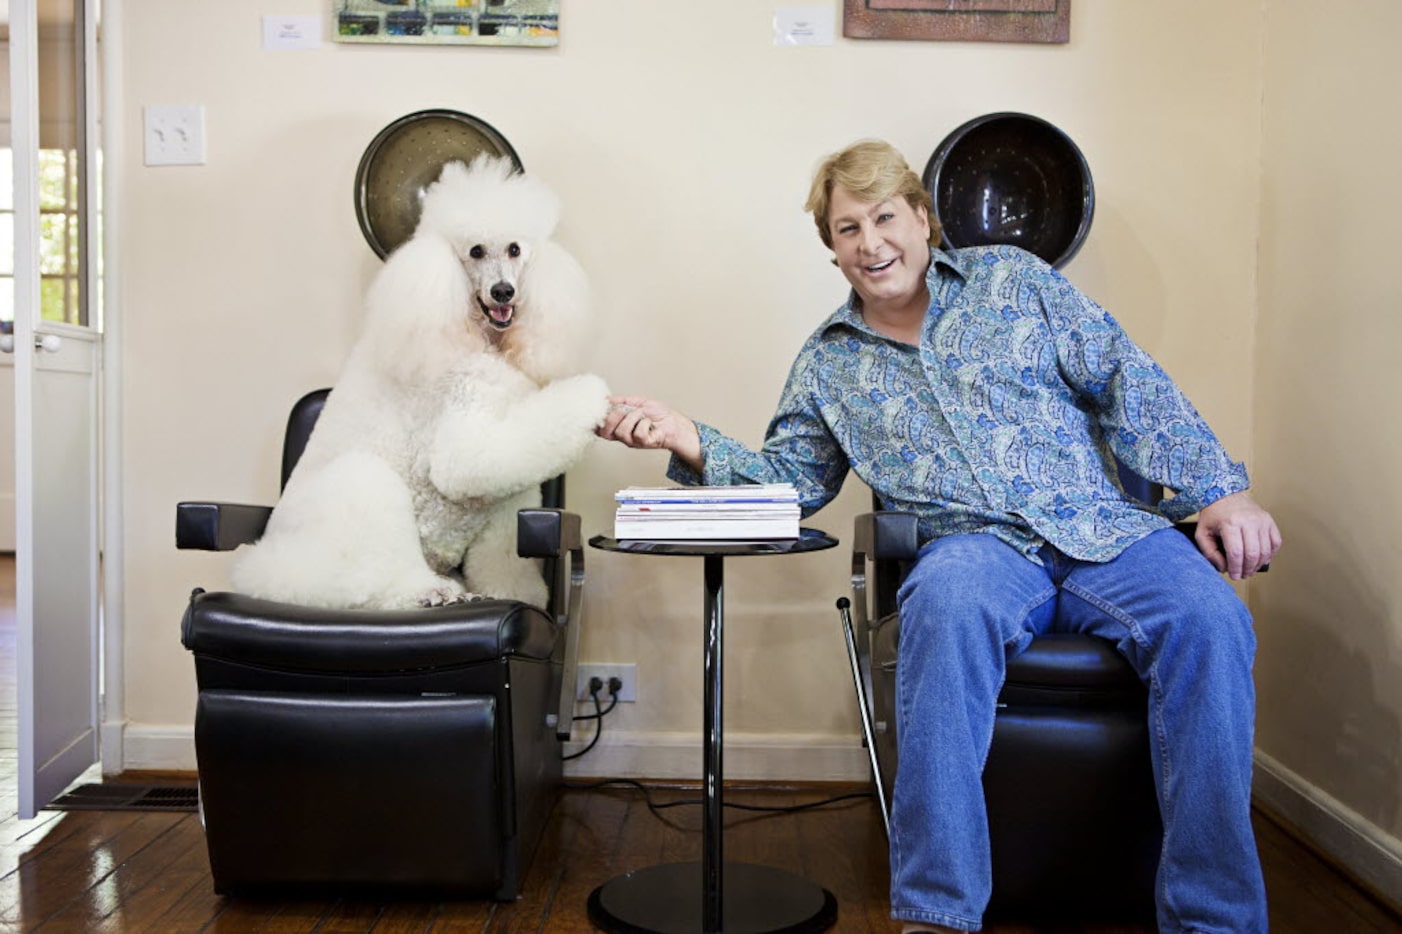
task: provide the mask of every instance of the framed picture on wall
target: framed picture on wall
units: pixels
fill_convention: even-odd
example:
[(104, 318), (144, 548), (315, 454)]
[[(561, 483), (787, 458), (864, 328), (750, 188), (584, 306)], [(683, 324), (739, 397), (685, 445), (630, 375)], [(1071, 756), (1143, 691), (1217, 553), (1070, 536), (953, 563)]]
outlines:
[(356, 43), (436, 44), (519, 46), (556, 46), (559, 40), (559, 0), (332, 0), (333, 34), (336, 41)]
[(1064, 43), (1069, 41), (1070, 0), (844, 0), (844, 35), (850, 38)]

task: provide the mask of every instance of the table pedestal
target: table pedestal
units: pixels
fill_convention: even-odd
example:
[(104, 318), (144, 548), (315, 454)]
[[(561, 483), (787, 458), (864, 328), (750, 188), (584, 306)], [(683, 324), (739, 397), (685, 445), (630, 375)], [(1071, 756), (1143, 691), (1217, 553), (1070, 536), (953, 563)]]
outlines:
[(588, 915), (594, 925), (612, 934), (800, 934), (824, 931), (836, 922), (837, 904), (830, 892), (801, 876), (777, 868), (741, 863), (726, 863), (723, 858), (722, 764), (723, 632), (723, 556), (800, 553), (834, 546), (836, 540), (806, 529), (799, 539), (777, 543), (623, 543), (602, 537), (591, 538), (590, 545), (607, 550), (703, 557), (705, 589), (703, 767), (702, 861), (658, 865), (626, 873), (597, 888), (588, 899)]
[[(588, 901), (588, 918), (598, 928), (619, 934), (706, 934), (703, 925), (702, 863), (692, 862), (657, 865), (626, 873), (595, 889)], [(837, 906), (832, 894), (811, 881), (782, 869), (746, 863), (724, 863), (722, 875), (724, 896), (720, 926), (714, 929), (729, 934), (814, 934), (828, 929), (836, 920)]]

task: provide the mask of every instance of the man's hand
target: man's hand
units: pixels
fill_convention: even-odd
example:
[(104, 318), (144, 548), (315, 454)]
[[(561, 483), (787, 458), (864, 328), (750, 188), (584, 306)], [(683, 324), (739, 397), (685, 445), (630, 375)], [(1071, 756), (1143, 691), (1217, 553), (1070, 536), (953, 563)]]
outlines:
[(1221, 572), (1226, 572), (1231, 579), (1238, 580), (1251, 576), (1272, 560), (1282, 543), (1281, 534), (1272, 516), (1243, 491), (1220, 498), (1200, 511), (1195, 541), (1202, 554)]
[(702, 469), (703, 461), (698, 428), (689, 417), (656, 400), (635, 396), (610, 396), (611, 406), (596, 433), (600, 438), (617, 441), (633, 448), (669, 450), (698, 472)]

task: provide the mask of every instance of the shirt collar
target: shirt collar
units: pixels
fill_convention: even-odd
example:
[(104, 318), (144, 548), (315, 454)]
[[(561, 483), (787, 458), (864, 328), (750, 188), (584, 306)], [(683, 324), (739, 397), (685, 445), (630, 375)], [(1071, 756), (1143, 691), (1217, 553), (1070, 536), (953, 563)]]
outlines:
[[(946, 267), (948, 271), (962, 280), (967, 280), (968, 275), (956, 254), (931, 247), (931, 262), (927, 272), (927, 283), (930, 293), (932, 306), (936, 301), (940, 291), (941, 280), (948, 275), (939, 267)], [(849, 292), (847, 300), (823, 325), (821, 329), (824, 333), (835, 326), (842, 325), (875, 335), (874, 331), (867, 325), (857, 308), (857, 297), (854, 290)]]
[(959, 257), (954, 252), (948, 252), (935, 248), (931, 248), (931, 261), (930, 275), (938, 276), (936, 266), (941, 264), (946, 266), (963, 280), (968, 280), (968, 274)]

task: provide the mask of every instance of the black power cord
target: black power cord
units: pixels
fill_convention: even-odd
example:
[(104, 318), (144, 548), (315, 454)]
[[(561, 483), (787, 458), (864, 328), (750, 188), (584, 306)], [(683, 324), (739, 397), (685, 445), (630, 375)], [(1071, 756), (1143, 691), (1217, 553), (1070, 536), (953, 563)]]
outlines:
[[(593, 790), (610, 786), (623, 786), (635, 788), (643, 793), (646, 805), (654, 814), (666, 809), (684, 806), (701, 806), (705, 799), (686, 799), (663, 803), (654, 802), (649, 788), (641, 782), (630, 779), (609, 779), (591, 783), (564, 782), (563, 787), (569, 790)], [(764, 806), (727, 802), (722, 801), (723, 808), (758, 812), (791, 813), (813, 809), (851, 800), (873, 798), (873, 792), (866, 791), (843, 794), (803, 804), (784, 806)]]
[[(602, 719), (616, 707), (623, 683), (617, 676), (610, 677), (608, 684), (610, 701), (607, 708), (602, 707), (599, 695), (605, 685), (596, 675), (589, 680), (589, 694), (595, 709), (595, 713), (575, 716), (572, 721), (594, 720), (596, 724), (595, 732), (589, 743), (578, 752), (561, 757), (563, 762), (576, 759), (591, 751), (598, 742), (602, 732)], [(641, 782), (630, 779), (610, 779), (591, 783), (563, 782), (563, 787), (570, 790), (593, 790), (610, 786), (632, 787), (642, 792), (647, 806), (655, 814), (666, 809), (684, 806), (701, 806), (704, 799), (686, 799), (659, 804), (652, 799), (650, 789)], [(781, 806), (762, 806), (722, 802), (722, 807), (755, 812), (791, 813), (818, 808), (849, 800), (873, 798), (873, 792), (853, 792), (799, 805)]]
[(599, 696), (604, 686), (602, 679), (596, 676), (589, 679), (589, 693), (595, 708), (595, 713), (572, 717), (572, 721), (594, 720), (596, 728), (593, 737), (583, 749), (573, 754), (562, 756), (562, 762), (578, 758), (592, 750), (599, 740), (602, 732), (602, 718), (612, 711), (618, 703), (618, 695), (622, 689), (622, 682), (617, 676), (610, 677), (608, 683), (610, 702), (607, 708), (603, 708)]

